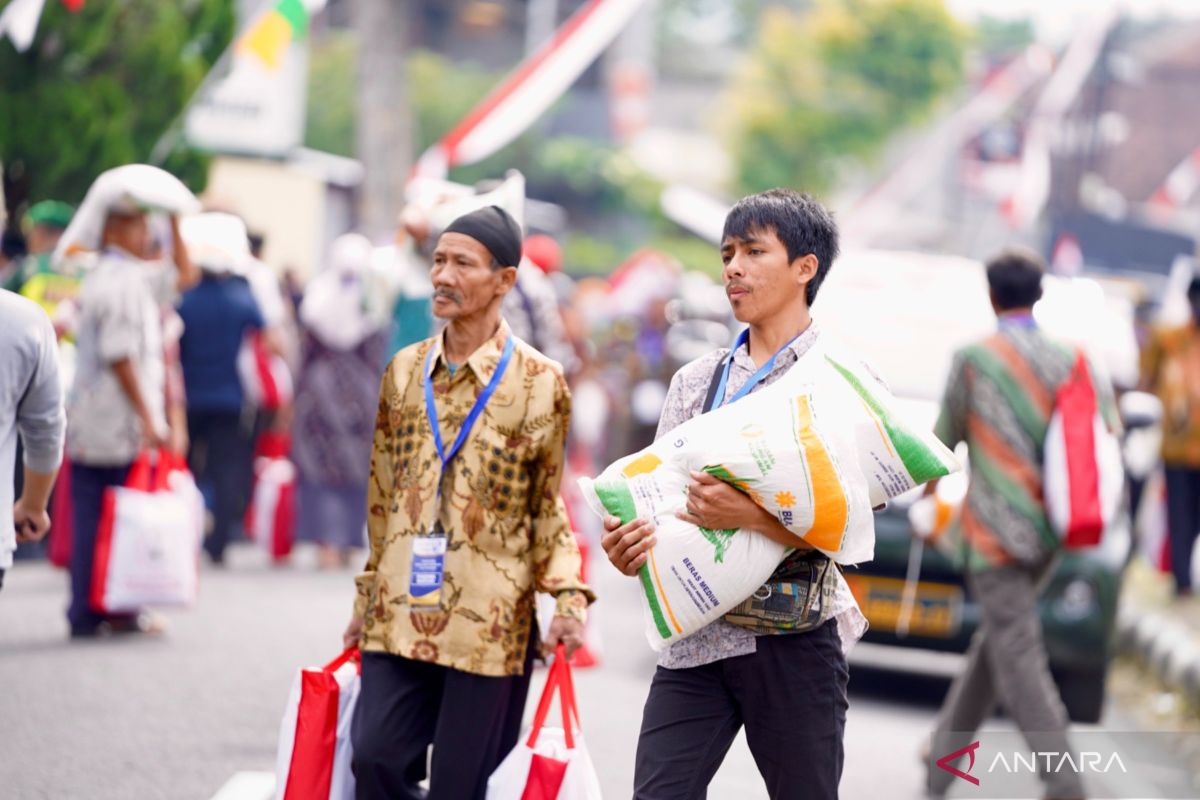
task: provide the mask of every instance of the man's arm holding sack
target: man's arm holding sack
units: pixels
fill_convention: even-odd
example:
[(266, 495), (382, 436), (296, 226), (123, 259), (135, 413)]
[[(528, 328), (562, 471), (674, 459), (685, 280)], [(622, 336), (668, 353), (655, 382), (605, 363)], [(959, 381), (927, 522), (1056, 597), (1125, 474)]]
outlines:
[[(678, 519), (697, 526), (715, 530), (730, 529), (753, 530), (780, 544), (800, 550), (812, 549), (811, 545), (788, 530), (770, 512), (758, 505), (745, 493), (709, 474), (692, 472), (693, 482), (689, 487), (688, 512), (681, 512), (676, 515)], [(623, 526), (617, 517), (607, 517), (604, 521), (606, 532), (602, 539), (602, 545), (613, 565), (625, 575), (635, 576), (646, 560), (648, 552), (655, 544), (653, 523), (638, 518)]]

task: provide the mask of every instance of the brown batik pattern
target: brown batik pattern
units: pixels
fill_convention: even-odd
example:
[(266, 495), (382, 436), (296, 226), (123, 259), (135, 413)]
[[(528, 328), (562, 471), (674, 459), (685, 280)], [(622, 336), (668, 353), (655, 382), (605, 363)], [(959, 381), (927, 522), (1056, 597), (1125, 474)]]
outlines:
[[(364, 615), (364, 647), (485, 675), (521, 674), (534, 620), (534, 591), (555, 594), (558, 614), (583, 619), (593, 595), (581, 580), (579, 552), (559, 496), (566, 434), (570, 417), (570, 395), (559, 367), (518, 339), (511, 362), (485, 412), (445, 475), (440, 502), (437, 493), (440, 466), (424, 402), (424, 363), (431, 348), (437, 348), (431, 377), (444, 445), (450, 447), (476, 398), (495, 370), (508, 328), (504, 326), (451, 375), (440, 354), (440, 336), (404, 349), (390, 364), (382, 381), (368, 490), (370, 556), (365, 570), (357, 578), (356, 612)], [(412, 539), (428, 530), (437, 514), (449, 535), (439, 609), (416, 610), (408, 602)]]

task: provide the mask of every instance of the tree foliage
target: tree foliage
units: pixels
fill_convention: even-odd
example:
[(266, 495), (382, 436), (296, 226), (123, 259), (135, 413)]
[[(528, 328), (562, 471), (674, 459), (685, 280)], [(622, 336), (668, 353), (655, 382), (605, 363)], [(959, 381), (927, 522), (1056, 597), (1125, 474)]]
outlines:
[[(26, 53), (17, 53), (7, 40), (0, 40), (0, 158), (8, 171), (23, 175), (32, 201), (48, 197), (79, 203), (95, 175), (112, 166), (145, 160), (229, 42), (236, 24), (232, 0), (110, 0), (86, 3), (80, 11), (72, 14), (59, 2), (46, 2), (35, 43)], [(203, 184), (206, 161), (198, 154), (177, 150), (166, 166), (195, 188)]]
[(925, 116), (939, 97), (960, 84), (966, 34), (939, 0), (823, 0), (806, 14), (776, 7), (764, 10), (756, 39), (726, 88), (723, 108), (728, 109), (726, 135), (735, 159), (740, 191), (756, 191), (783, 184), (821, 194), (830, 188), (846, 164), (874, 156), (893, 132)]

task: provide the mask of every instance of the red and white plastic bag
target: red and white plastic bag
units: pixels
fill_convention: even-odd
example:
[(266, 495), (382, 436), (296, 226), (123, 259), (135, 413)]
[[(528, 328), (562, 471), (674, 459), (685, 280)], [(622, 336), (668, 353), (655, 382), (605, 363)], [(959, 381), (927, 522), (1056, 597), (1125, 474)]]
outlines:
[(276, 800), (354, 800), (355, 782), (351, 768), (352, 750), (350, 727), (360, 688), (360, 656), (357, 648), (350, 648), (322, 668), (301, 669), (296, 676), (281, 724), (276, 767)]
[(90, 602), (96, 610), (105, 613), (134, 612), (145, 606), (188, 606), (195, 601), (198, 588), (198, 561), (204, 523), (204, 505), (202, 496), (182, 459), (165, 450), (143, 452), (132, 465), (125, 486), (106, 489), (97, 534)]
[(246, 336), (238, 355), (237, 366), (242, 386), (250, 404), (267, 411), (276, 411), (292, 402), (294, 390), (291, 374), (286, 362), (279, 356), (270, 352), (261, 332)]
[(1124, 484), (1124, 470), (1119, 440), (1108, 429), (1100, 413), (1096, 393), (1084, 356), (1079, 354), (1070, 377), (1058, 390), (1045, 441), (1043, 483), (1046, 509), (1052, 528), (1056, 531), (1068, 550), (1100, 545), (1103, 532), (1119, 511)]
[[(570, 667), (566, 660), (563, 646), (559, 644), (527, 738), (509, 753), (489, 778), (486, 791), (486, 800), (600, 800), (601, 794), (598, 777), (583, 740)], [(557, 690), (562, 710), (562, 728), (549, 727), (545, 724), (553, 697)]]
[(246, 514), (246, 528), (257, 547), (268, 555), (272, 560), (281, 561), (290, 554), (294, 537), (296, 469), (287, 458), (258, 459), (255, 466), (256, 478), (251, 503)]

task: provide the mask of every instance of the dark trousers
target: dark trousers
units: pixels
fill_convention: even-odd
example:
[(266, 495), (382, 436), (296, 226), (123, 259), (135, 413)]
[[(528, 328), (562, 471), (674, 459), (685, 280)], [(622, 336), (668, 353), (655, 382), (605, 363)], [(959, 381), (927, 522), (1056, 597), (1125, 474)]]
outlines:
[(90, 603), (96, 539), (105, 491), (108, 487), (124, 485), (131, 465), (112, 467), (96, 467), (72, 463), (71, 497), (73, 509), (73, 535), (70, 565), (71, 591), (68, 619), (73, 630), (80, 631), (94, 630), (101, 622), (115, 617), (95, 611)]
[[(516, 744), (529, 687), (533, 650), (531, 646), (523, 676), (487, 677), (383, 653), (367, 652), (362, 654), (361, 689), (352, 722), (353, 764), (357, 800), (471, 800), (484, 798), (488, 777)], [(431, 743), (433, 747), (428, 796), (417, 784), (426, 777), (426, 754)]]
[(1171, 563), (1177, 590), (1191, 590), (1192, 584), (1191, 566), (1195, 542), (1200, 528), (1200, 468), (1166, 466), (1165, 471), (1167, 508)]
[[(1057, 560), (1050, 560), (1034, 570), (1012, 565), (967, 574), (967, 581), (981, 611), (981, 623), (968, 648), (965, 670), (954, 680), (940, 711), (932, 742), (933, 758), (960, 750), (977, 738), (976, 733), (994, 711), (998, 700), (1023, 734), (1031, 750), (1039, 752), (1069, 752), (1068, 717), (1048, 665), (1037, 600), (1057, 567)], [(1082, 798), (1085, 794), (1078, 775), (1069, 769), (1058, 772), (1043, 771), (1040, 776), (1045, 785), (1045, 798)], [(957, 778), (927, 761), (929, 795), (943, 797)]]
[(203, 546), (214, 561), (221, 562), (243, 508), (244, 491), (242, 482), (248, 478), (243, 462), (250, 458), (244, 449), (244, 438), (241, 431), (241, 413), (233, 411), (189, 411), (187, 415), (189, 442), (189, 465), (199, 485), (209, 488), (212, 493), (213, 527)]
[(634, 797), (643, 800), (692, 800), (706, 797), (707, 788), (739, 730), (745, 725), (747, 742), (772, 798), (804, 798), (808, 800), (836, 799), (844, 761), (843, 738), (846, 718), (848, 669), (834, 620), (808, 633), (759, 636), (755, 654), (732, 657), (694, 668), (656, 670), (645, 706), (636, 757)]

